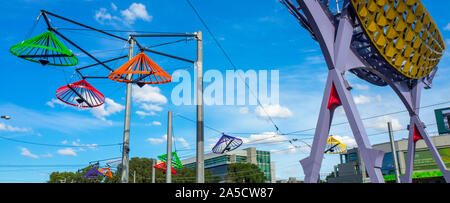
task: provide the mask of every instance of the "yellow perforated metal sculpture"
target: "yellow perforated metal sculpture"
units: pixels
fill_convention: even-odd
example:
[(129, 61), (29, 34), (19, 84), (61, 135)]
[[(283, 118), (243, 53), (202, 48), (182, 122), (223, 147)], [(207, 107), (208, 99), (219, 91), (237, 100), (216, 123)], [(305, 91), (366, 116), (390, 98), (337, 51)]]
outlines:
[(400, 73), (405, 76), (412, 79), (418, 79), (427, 76), (436, 66), (439, 62), (443, 54), (446, 47), (444, 40), (434, 21), (420, 0), (351, 0), (353, 7), (364, 30), (378, 51), (390, 65)]
[(340, 154), (346, 152), (347, 148), (347, 146), (346, 145), (342, 143), (338, 140), (331, 136), (327, 139), (327, 142), (326, 149), (325, 153), (330, 154)]

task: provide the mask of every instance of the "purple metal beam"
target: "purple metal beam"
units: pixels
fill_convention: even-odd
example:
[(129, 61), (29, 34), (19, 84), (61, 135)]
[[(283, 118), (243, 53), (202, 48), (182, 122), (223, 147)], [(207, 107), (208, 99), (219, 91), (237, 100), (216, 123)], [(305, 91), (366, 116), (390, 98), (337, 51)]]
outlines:
[[(329, 70), (318, 121), (316, 127), (315, 135), (311, 151), (310, 156), (300, 161), (305, 175), (305, 182), (317, 182), (326, 144), (326, 140), (328, 136), (333, 115), (334, 109), (327, 109), (331, 91), (332, 84), (335, 88), (345, 112), (359, 149), (362, 158), (372, 183), (380, 183), (384, 182), (380, 168), (381, 169), (384, 152), (379, 150), (372, 149), (364, 127), (355, 103), (351, 94), (349, 85), (343, 76), (345, 72), (357, 68), (369, 72), (383, 80), (393, 89), (405, 106), (410, 115), (410, 128), (408, 148), (408, 154), (405, 175), (400, 177), (402, 182), (412, 182), (413, 163), (415, 150), (414, 133), (415, 126), (431, 152), (446, 181), (450, 183), (450, 173), (446, 168), (435, 146), (426, 132), (422, 123), (418, 115), (419, 113), (421, 89), (426, 85), (429, 89), (432, 84), (432, 76), (430, 79), (426, 78), (420, 80), (416, 83), (410, 83), (406, 81), (397, 82), (377, 70), (369, 66), (367, 62), (351, 49), (350, 44), (352, 40), (353, 32), (353, 26), (350, 20), (346, 18), (347, 10), (348, 0), (344, 4), (344, 8), (339, 20), (339, 25), (334, 24), (331, 16), (327, 12), (319, 0), (297, 0), (299, 7), (303, 12), (307, 22), (308, 29), (319, 43)], [(283, 0), (286, 1), (289, 9), (294, 9), (293, 5), (287, 0)]]
[(327, 83), (325, 89), (318, 121), (316, 127), (315, 135), (310, 156), (300, 161), (302, 165), (305, 175), (305, 182), (312, 183), (317, 181), (323, 156), (323, 152), (326, 146), (326, 140), (328, 136), (333, 115), (334, 109), (328, 109), (327, 107), (331, 91), (331, 86), (334, 85), (339, 97), (349, 122), (359, 148), (361, 156), (366, 166), (371, 182), (378, 183), (384, 182), (380, 169), (382, 164), (383, 152), (379, 150), (373, 150), (368, 139), (366, 132), (347, 83), (343, 77), (343, 75), (348, 68), (348, 58), (353, 56), (352, 64), (363, 64), (362, 62), (358, 62), (350, 47), (353, 31), (353, 27), (349, 19), (344, 16), (340, 19), (336, 34), (335, 33), (336, 28), (326, 12), (317, 0), (306, 0), (302, 1), (298, 0), (300, 6), (308, 20), (316, 36), (321, 48), (329, 69)]

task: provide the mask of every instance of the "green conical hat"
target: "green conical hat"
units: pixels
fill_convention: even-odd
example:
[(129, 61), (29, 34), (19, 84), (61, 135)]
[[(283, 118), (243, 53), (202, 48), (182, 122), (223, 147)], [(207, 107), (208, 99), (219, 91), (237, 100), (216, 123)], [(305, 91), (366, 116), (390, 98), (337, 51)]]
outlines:
[(22, 42), (18, 44), (14, 45), (10, 48), (10, 52), (16, 56), (31, 61), (39, 63), (43, 65), (66, 66), (73, 66), (77, 64), (78, 60), (71, 51), (62, 44), (56, 37), (52, 32), (48, 31), (44, 33)]
[[(176, 152), (172, 152), (172, 166), (175, 168), (183, 168), (183, 166)], [(167, 154), (162, 155), (158, 156), (158, 160), (159, 159), (163, 162), (167, 163)]]

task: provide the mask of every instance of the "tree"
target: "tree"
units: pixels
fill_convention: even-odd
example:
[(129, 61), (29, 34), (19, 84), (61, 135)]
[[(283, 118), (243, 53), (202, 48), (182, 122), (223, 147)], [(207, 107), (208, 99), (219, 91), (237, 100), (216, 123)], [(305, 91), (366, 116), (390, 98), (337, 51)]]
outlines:
[(231, 183), (264, 183), (266, 178), (265, 178), (264, 174), (257, 165), (249, 163), (233, 163), (228, 165), (228, 168), (227, 173), (225, 177), (225, 181)]
[[(180, 169), (175, 169), (176, 173), (176, 175), (173, 175), (172, 178), (172, 183), (196, 183), (196, 172), (195, 168), (184, 168)], [(206, 169), (205, 172), (205, 183), (216, 183), (220, 181), (222, 179), (218, 176), (213, 175), (211, 171)]]
[[(112, 171), (113, 179), (105, 176), (91, 179), (84, 178), (84, 174), (86, 174), (91, 168), (91, 166), (86, 167), (75, 172), (51, 172), (48, 183), (63, 183), (61, 182), (70, 183), (120, 183), (120, 177), (122, 168), (120, 164), (115, 171)], [(136, 180), (136, 183), (151, 183), (152, 179), (152, 159), (144, 158), (132, 157), (129, 162), (129, 182), (132, 183)], [(195, 183), (196, 181), (195, 169), (191, 168), (184, 168), (180, 169), (175, 169), (177, 174), (172, 176), (172, 183)], [(221, 180), (219, 176), (214, 176), (210, 170), (205, 170), (205, 183), (213, 183), (218, 182)], [(155, 170), (155, 183), (166, 183), (166, 177), (165, 173)]]

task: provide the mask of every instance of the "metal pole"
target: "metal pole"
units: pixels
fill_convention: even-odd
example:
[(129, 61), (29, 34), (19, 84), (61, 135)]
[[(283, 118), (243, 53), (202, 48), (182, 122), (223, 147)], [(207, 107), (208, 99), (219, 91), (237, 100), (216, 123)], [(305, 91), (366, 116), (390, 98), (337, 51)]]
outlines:
[(392, 156), (394, 163), (395, 171), (396, 183), (400, 183), (400, 174), (398, 165), (397, 152), (395, 146), (395, 141), (393, 136), (393, 132), (391, 122), (388, 122), (387, 125), (388, 125), (388, 129), (389, 133), (391, 146)]
[(133, 183), (136, 183), (136, 170), (134, 170), (133, 179)]
[[(124, 124), (124, 128), (123, 145), (122, 166), (121, 183), (128, 183), (129, 175), (129, 147), (130, 125), (131, 103), (132, 87), (132, 83), (127, 83), (126, 94), (125, 120)], [(134, 39), (130, 37), (129, 44), (129, 60), (133, 59), (134, 53)], [(129, 80), (132, 75), (130, 73), (128, 76), (127, 74), (127, 79)]]
[(171, 183), (171, 179), (172, 153), (172, 112), (170, 111), (168, 111), (168, 119), (167, 138), (167, 153), (166, 172), (166, 183)]
[(154, 168), (156, 160), (154, 159), (152, 159), (152, 183), (155, 183), (155, 168)]
[(196, 179), (197, 183), (204, 183), (204, 132), (203, 117), (204, 119), (203, 112), (203, 56), (202, 35), (202, 31), (196, 32), (197, 46), (197, 59), (196, 63), (197, 69), (197, 105), (196, 103), (197, 109), (197, 138), (196, 136), (197, 141), (196, 145), (197, 149), (196, 160)]

